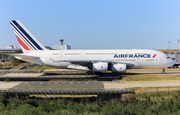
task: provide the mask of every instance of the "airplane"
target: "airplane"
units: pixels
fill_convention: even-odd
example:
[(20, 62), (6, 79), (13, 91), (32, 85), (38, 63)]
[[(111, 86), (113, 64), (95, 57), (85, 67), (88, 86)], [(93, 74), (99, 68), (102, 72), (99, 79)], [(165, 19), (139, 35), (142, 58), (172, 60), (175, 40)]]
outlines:
[(107, 50), (54, 50), (50, 50), (44, 47), (36, 38), (20, 21), (16, 20), (11, 20), (10, 23), (17, 39), (22, 49), (23, 53), (21, 54), (13, 54), (14, 57), (21, 60), (38, 64), (56, 67), (58, 68), (67, 69), (83, 70), (87, 71), (86, 74), (98, 74), (104, 72), (110, 71), (113, 73), (122, 73), (126, 72), (127, 69), (134, 69), (155, 68), (165, 68), (173, 65), (174, 61), (167, 55), (161, 52), (153, 50), (137, 49), (130, 49), (124, 50), (126, 49), (120, 50), (121, 49)]

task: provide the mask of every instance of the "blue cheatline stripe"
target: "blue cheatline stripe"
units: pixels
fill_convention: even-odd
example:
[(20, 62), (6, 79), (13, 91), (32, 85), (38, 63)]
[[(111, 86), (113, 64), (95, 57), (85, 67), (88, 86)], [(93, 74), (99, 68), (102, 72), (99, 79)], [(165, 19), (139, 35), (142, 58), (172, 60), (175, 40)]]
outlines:
[(19, 34), (21, 34), (21, 36), (26, 40), (26, 43), (27, 41), (30, 45), (31, 46), (34, 48), (35, 51), (37, 49), (28, 41), (24, 35), (23, 36), (21, 33), (10, 21), (11, 24), (14, 28), (15, 29), (17, 30)]
[[(23, 40), (25, 39), (21, 39), (28, 47), (28, 48), (32, 50), (32, 49), (29, 44), (25, 43), (27, 42)], [(16, 32), (14, 28), (13, 29), (15, 33), (15, 35), (16, 33), (18, 37), (19, 36), (20, 38), (20, 34), (17, 32)]]
[(32, 36), (28, 36), (30, 35), (19, 25), (16, 21), (12, 21), (20, 30), (33, 44), (38, 48), (36, 49), (43, 50), (31, 37)]

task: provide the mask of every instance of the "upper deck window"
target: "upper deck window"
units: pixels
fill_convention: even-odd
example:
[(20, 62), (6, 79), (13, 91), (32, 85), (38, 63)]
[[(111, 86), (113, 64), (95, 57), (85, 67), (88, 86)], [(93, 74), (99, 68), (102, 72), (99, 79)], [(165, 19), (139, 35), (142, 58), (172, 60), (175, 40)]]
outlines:
[(86, 55), (113, 55), (117, 53), (115, 53), (86, 53)]
[(65, 55), (79, 55), (79, 53), (65, 53)]

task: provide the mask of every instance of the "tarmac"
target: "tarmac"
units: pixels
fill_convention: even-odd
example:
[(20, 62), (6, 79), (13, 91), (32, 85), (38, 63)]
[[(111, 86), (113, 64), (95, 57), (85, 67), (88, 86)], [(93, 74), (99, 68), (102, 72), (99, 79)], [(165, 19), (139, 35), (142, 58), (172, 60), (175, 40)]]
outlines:
[(87, 82), (0, 82), (0, 90), (26, 90), (30, 91), (34, 90), (43, 91), (50, 91), (48, 90), (55, 91), (90, 91), (111, 90), (123, 90), (127, 88), (142, 87), (163, 87), (176, 86), (180, 86), (180, 82), (176, 82), (162, 83), (130, 83), (112, 82), (91, 82), (85, 81)]
[(43, 73), (10, 73), (2, 75), (2, 77), (38, 77), (43, 75)]
[(119, 88), (120, 89), (131, 88), (144, 87), (142, 88), (151, 87), (167, 87), (176, 86), (180, 86), (180, 82), (167, 82), (169, 83), (166, 82), (164, 83), (118, 83), (120, 84), (112, 83), (104, 83), (105, 90), (106, 89), (110, 89), (114, 88), (115, 89)]
[[(53, 90), (57, 91), (58, 90), (71, 91), (82, 90), (80, 91), (89, 90), (93, 91), (98, 90), (123, 90), (127, 88), (142, 87), (165, 87), (176, 86), (180, 86), (180, 82), (172, 82), (154, 83), (130, 83), (112, 82), (90, 82), (86, 81), (82, 82), (75, 82), (71, 81), (73, 82), (0, 82), (0, 90), (38, 90), (42, 91), (49, 90)], [(47, 76), (43, 74), (45, 73), (10, 73), (6, 74), (1, 74), (0, 76), (3, 77), (36, 77)], [(88, 75), (48, 75), (49, 77), (54, 76), (67, 76), (65, 77), (72, 76), (76, 76), (80, 77), (83, 76), (87, 76), (91, 77)], [(180, 75), (180, 72), (168, 72), (170, 73), (165, 73), (167, 74)], [(147, 73), (138, 73), (136, 75), (144, 75)], [(151, 74), (157, 74), (159, 73), (148, 73)], [(162, 74), (163, 73), (161, 73), (158, 74)]]
[[(75, 73), (77, 72), (73, 73), (67, 72), (63, 72), (61, 73), (0, 73), (0, 77), (43, 77), (41, 76), (46, 77), (52, 77), (50, 76), (55, 77), (75, 77), (73, 76), (82, 77), (80, 76), (85, 77), (89, 77), (98, 76), (96, 75), (86, 75), (82, 73)], [(107, 73), (102, 75), (109, 76), (114, 76), (129, 75), (158, 75), (156, 74), (162, 75), (162, 73), (129, 73), (117, 74)], [(169, 72), (167, 73), (164, 74), (173, 75), (180, 75), (180, 72)]]
[[(122, 75), (159, 75), (157, 74), (161, 75), (163, 73), (125, 73)], [(173, 75), (180, 75), (180, 72), (168, 72), (164, 74)]]

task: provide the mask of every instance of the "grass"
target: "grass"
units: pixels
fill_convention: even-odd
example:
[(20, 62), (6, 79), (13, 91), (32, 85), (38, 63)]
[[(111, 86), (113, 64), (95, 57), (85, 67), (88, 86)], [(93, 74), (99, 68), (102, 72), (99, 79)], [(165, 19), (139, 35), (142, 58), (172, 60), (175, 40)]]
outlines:
[(0, 62), (0, 69), (8, 69), (12, 68), (12, 66), (11, 62)]
[(8, 69), (12, 68), (12, 66), (0, 66), (0, 69)]
[[(101, 102), (97, 101), (98, 102), (92, 102), (84, 100), (80, 101), (81, 102), (63, 100), (59, 99), (48, 99), (46, 98), (42, 100), (26, 99), (27, 100), (15, 99), (8, 99), (8, 100), (1, 97), (0, 100), (0, 115), (53, 115), (105, 115), (111, 115), (109, 114), (116, 115), (165, 115), (163, 114), (172, 115), (176, 115), (180, 114), (180, 99), (178, 95), (175, 97), (167, 99), (161, 98), (157, 98), (153, 99), (152, 95), (154, 95), (151, 91), (151, 95), (147, 97), (146, 96), (142, 97), (132, 96), (128, 97), (127, 100), (112, 100), (108, 102), (106, 101)], [(163, 94), (161, 93), (159, 92), (159, 94)]]
[[(162, 73), (162, 69), (129, 69), (125, 72), (128, 73), (157, 73), (161, 74)], [(164, 70), (168, 73), (173, 72), (180, 72), (180, 69), (178, 68), (169, 68), (167, 69)]]
[(166, 53), (170, 53), (168, 52), (172, 53), (176, 53), (177, 51), (180, 52), (180, 50), (174, 49), (169, 49), (171, 50), (167, 49), (157, 49), (157, 51), (160, 51)]
[[(145, 99), (145, 97), (151, 97), (151, 100), (160, 100), (165, 99), (167, 100), (171, 98), (176, 98), (180, 96), (180, 85), (179, 87), (177, 86), (173, 87), (158, 87), (142, 88), (125, 88), (128, 90), (133, 90), (135, 91), (135, 95), (138, 99), (143, 100), (141, 99)], [(122, 96), (128, 97), (132, 95), (129, 94), (125, 94)]]
[[(13, 67), (11, 63), (11, 61), (9, 62), (5, 62), (1, 63), (0, 61), (0, 69), (9, 69)], [(17, 70), (23, 67), (25, 67), (29, 68), (33, 66), (35, 64), (27, 63), (22, 63), (24, 64), (19, 64), (16, 68)], [(40, 66), (33, 69), (38, 70), (52, 69), (60, 69), (58, 68), (47, 66)]]
[(168, 82), (166, 81), (171, 82), (177, 81), (176, 82), (180, 81), (180, 75), (174, 75), (162, 74), (158, 74), (156, 75), (126, 75), (122, 76), (122, 80), (120, 81), (125, 82), (149, 82), (147, 81), (152, 82), (152, 81), (157, 82), (166, 82), (164, 81)]
[(147, 92), (152, 93), (159, 91), (163, 91), (168, 92), (168, 90), (171, 91), (180, 91), (180, 86), (173, 86), (171, 87), (155, 87), (141, 88), (125, 88), (128, 90), (134, 90), (136, 94), (139, 94)]
[(40, 70), (53, 69), (60, 69), (58, 68), (47, 66), (41, 66), (36, 68), (34, 69), (36, 70)]

